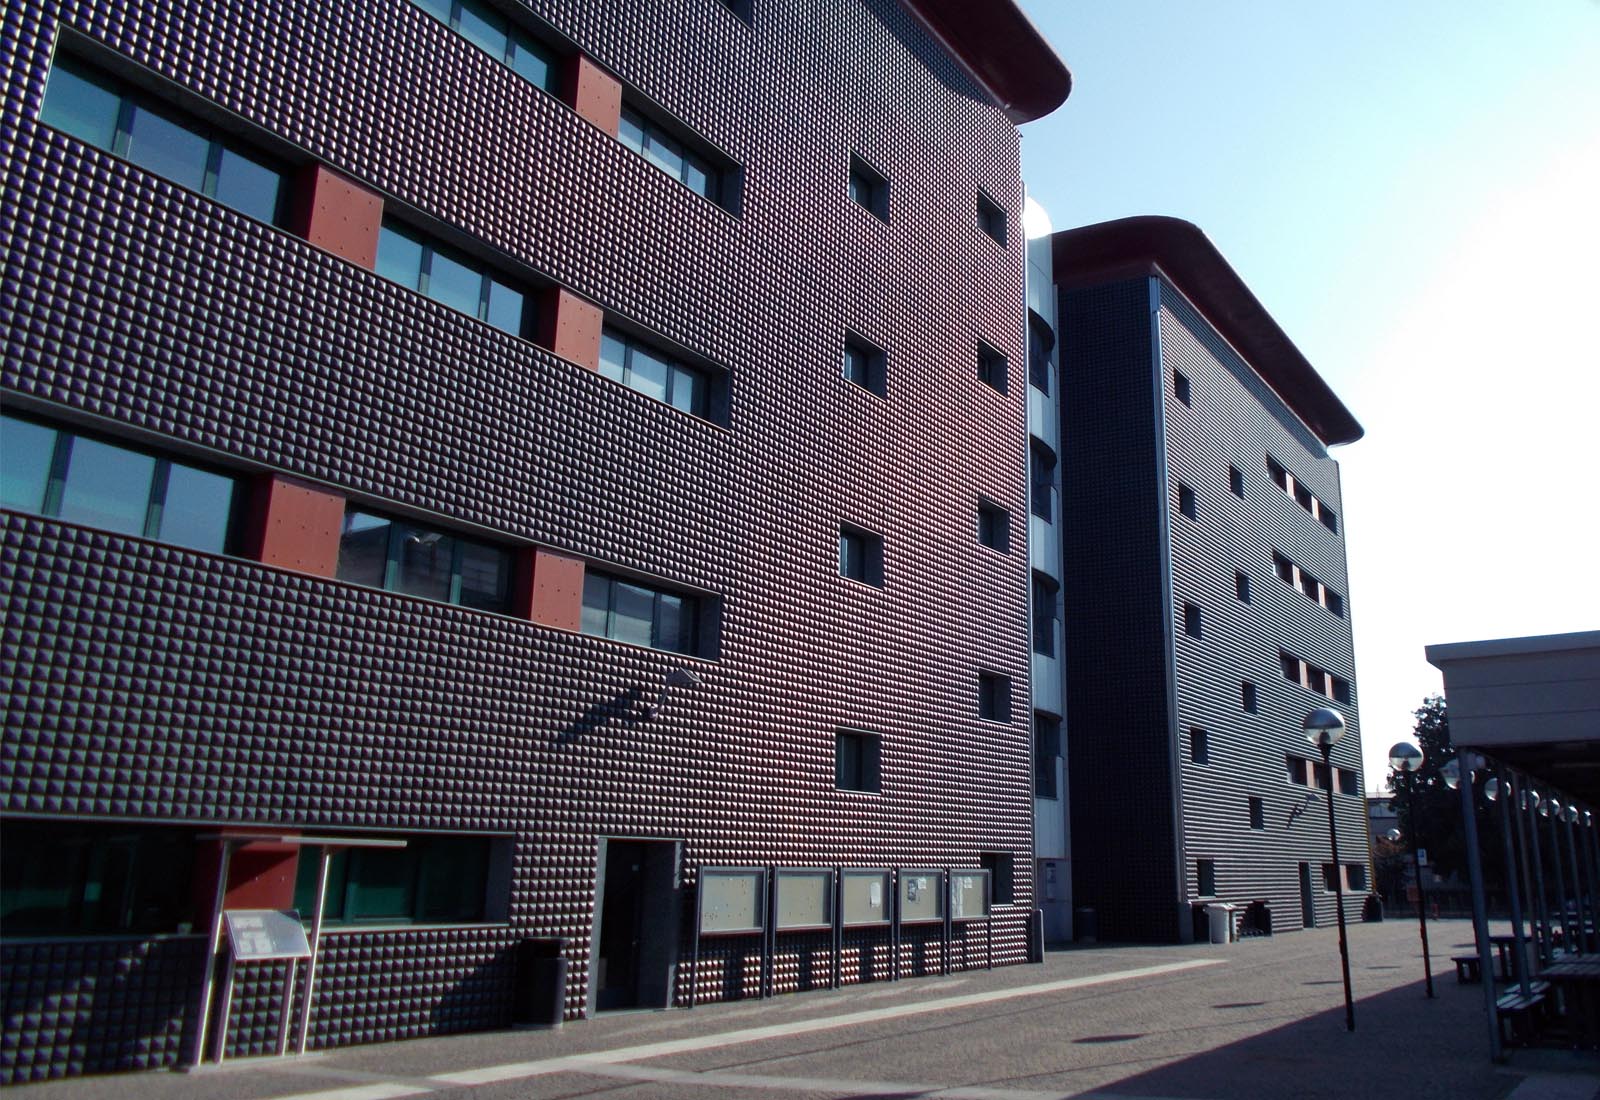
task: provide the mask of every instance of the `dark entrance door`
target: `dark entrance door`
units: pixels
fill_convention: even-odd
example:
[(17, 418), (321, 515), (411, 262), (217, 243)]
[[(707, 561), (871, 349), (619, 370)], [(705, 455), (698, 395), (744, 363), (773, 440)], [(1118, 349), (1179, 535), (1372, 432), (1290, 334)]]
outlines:
[(599, 1011), (643, 1007), (666, 1007), (670, 1002), (673, 972), (676, 961), (679, 923), (679, 900), (676, 871), (678, 842), (603, 838), (599, 855), (601, 883), (598, 942), (596, 951), (595, 1006)]
[(1298, 864), (1303, 927), (1315, 927), (1315, 911), (1312, 888), (1312, 881), (1310, 863), (1302, 862)]

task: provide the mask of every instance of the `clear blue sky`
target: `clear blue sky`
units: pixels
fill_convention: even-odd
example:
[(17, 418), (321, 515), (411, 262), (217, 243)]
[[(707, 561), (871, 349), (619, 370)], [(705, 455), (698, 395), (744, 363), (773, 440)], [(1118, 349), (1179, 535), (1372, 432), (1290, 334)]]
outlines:
[(1600, 628), (1600, 471), (1592, 442), (1600, 433), (1600, 0), (1346, 0), (1338, 5), (1229, 0), (1020, 0), (1075, 74), (1074, 93), (1054, 115), (1023, 127), (1024, 177), (1059, 229), (1135, 214), (1171, 214), (1199, 224), (1367, 429), (1366, 439), (1332, 452), (1342, 464), (1352, 612), (1368, 789), (1382, 785), (1388, 746), (1409, 735), (1412, 709), (1441, 682), (1422, 654), (1427, 643)]

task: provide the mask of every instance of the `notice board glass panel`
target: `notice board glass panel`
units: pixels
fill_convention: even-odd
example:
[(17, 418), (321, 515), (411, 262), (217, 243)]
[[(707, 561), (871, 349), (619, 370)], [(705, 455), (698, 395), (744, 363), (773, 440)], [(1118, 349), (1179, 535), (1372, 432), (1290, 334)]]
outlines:
[(764, 868), (721, 867), (701, 869), (699, 926), (702, 934), (735, 934), (761, 932), (765, 927), (765, 894), (766, 872)]
[(833, 872), (825, 869), (777, 868), (775, 927), (779, 930), (820, 929), (832, 928), (833, 919)]
[(891, 895), (890, 872), (886, 870), (843, 870), (841, 886), (843, 922), (845, 926), (855, 926), (887, 923), (891, 920), (889, 905)]
[(944, 899), (942, 885), (942, 874), (939, 870), (922, 869), (900, 870), (900, 920), (902, 924), (935, 921), (941, 921), (944, 916)]
[(951, 872), (951, 919), (959, 921), (987, 918), (990, 914), (991, 891), (990, 886), (990, 872), (986, 870), (964, 870)]

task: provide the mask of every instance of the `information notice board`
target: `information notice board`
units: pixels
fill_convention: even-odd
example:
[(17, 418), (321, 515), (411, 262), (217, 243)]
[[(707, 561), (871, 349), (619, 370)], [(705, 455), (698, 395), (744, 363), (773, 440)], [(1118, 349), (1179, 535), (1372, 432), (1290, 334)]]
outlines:
[(705, 935), (753, 934), (764, 931), (766, 926), (765, 899), (766, 869), (758, 867), (707, 867), (700, 870), (699, 903), (699, 932)]
[(944, 896), (942, 871), (930, 869), (900, 870), (900, 923), (905, 924), (942, 921), (944, 917)]
[(775, 928), (781, 931), (830, 929), (833, 924), (833, 871), (825, 869), (799, 868), (776, 868), (776, 897)]
[(298, 911), (256, 910), (229, 910), (224, 913), (228, 939), (233, 958), (242, 962), (254, 962), (309, 958), (311, 951)]
[(951, 872), (951, 916), (953, 921), (963, 921), (988, 918), (990, 914), (991, 893), (990, 884), (990, 871), (986, 870), (956, 870)]
[(847, 927), (890, 923), (891, 918), (890, 902), (891, 896), (891, 871), (877, 869), (846, 869), (841, 872), (841, 884), (843, 924)]

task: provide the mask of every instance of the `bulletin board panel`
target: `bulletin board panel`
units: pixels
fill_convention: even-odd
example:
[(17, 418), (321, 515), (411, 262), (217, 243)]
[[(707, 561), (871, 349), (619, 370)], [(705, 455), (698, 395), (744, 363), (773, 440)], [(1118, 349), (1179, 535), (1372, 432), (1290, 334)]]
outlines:
[(886, 869), (843, 869), (841, 873), (841, 906), (844, 927), (853, 927), (888, 924), (891, 919), (891, 872)]
[(702, 935), (752, 934), (764, 931), (766, 926), (765, 902), (767, 870), (760, 867), (707, 867), (700, 870), (698, 928)]
[(944, 897), (942, 871), (933, 869), (902, 869), (899, 873), (900, 924), (909, 924), (942, 921), (944, 917)]
[(833, 873), (830, 869), (807, 868), (776, 868), (776, 894), (774, 924), (778, 931), (815, 930), (827, 930), (833, 927)]
[(989, 870), (957, 870), (951, 872), (951, 916), (953, 921), (964, 921), (989, 918), (992, 895)]

